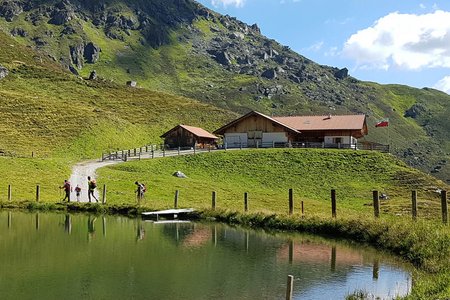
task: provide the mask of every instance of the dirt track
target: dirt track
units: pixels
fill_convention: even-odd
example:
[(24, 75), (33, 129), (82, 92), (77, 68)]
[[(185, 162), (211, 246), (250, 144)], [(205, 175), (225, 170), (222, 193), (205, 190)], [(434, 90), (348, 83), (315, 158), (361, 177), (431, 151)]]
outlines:
[[(72, 170), (72, 174), (69, 180), (74, 190), (78, 184), (82, 189), (81, 193), (80, 202), (88, 202), (88, 183), (87, 176), (91, 176), (91, 178), (96, 178), (96, 170), (99, 168), (110, 165), (121, 163), (123, 161), (106, 161), (102, 162), (97, 160), (92, 160), (79, 163), (74, 166)], [(71, 201), (77, 201), (75, 191), (73, 191), (71, 195)], [(95, 197), (101, 201), (97, 188), (94, 193)], [(100, 187), (102, 183), (98, 183), (98, 187)], [(91, 200), (95, 203), (95, 198)]]

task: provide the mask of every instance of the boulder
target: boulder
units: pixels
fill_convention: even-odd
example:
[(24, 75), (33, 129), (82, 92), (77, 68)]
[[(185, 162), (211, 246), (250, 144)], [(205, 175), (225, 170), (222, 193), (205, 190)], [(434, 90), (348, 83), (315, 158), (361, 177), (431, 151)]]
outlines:
[(348, 70), (347, 68), (343, 68), (339, 70), (337, 70), (334, 74), (335, 78), (340, 79), (344, 79), (348, 77)]
[(92, 63), (90, 64), (97, 62), (99, 58), (101, 50), (100, 47), (97, 46), (91, 42), (89, 42), (84, 48), (83, 55), (86, 60), (87, 63)]
[(269, 69), (265, 71), (261, 74), (262, 77), (272, 80), (277, 78), (277, 74), (275, 70), (273, 69)]
[(174, 176), (178, 178), (187, 178), (187, 177), (184, 173), (180, 171), (175, 171), (177, 172), (173, 173), (173, 177)]
[(256, 23), (250, 26), (250, 27), (253, 31), (257, 33), (261, 33), (260, 29)]
[(133, 88), (137, 87), (137, 82), (135, 81), (127, 81), (126, 85), (130, 87), (134, 87)]
[(17, 37), (15, 36), (25, 37), (29, 34), (22, 28), (16, 27), (11, 30), (11, 35)]
[(228, 53), (229, 52), (223, 51), (214, 51), (213, 55), (215, 60), (219, 63), (227, 66), (232, 64), (230, 57)]
[(80, 44), (76, 45), (70, 46), (70, 54), (72, 62), (78, 69), (81, 69), (83, 66), (84, 44)]
[(8, 69), (0, 65), (0, 80), (6, 77), (9, 73)]
[(94, 70), (90, 73), (89, 78), (89, 80), (95, 80), (99, 77), (98, 76), (95, 70)]

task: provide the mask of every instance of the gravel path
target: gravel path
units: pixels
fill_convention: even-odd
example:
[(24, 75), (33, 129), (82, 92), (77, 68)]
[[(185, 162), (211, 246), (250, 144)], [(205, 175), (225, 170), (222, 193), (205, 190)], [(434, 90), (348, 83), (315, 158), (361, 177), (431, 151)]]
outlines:
[[(72, 170), (72, 174), (69, 180), (74, 190), (78, 184), (82, 189), (81, 193), (80, 202), (88, 202), (88, 183), (87, 176), (92, 176), (90, 177), (96, 179), (96, 170), (99, 168), (123, 162), (119, 160), (115, 161), (104, 161), (92, 160), (79, 163), (74, 166)], [(71, 202), (77, 201), (75, 191), (73, 191), (71, 195)], [(97, 189), (94, 192), (95, 197), (101, 201), (100, 196)], [(95, 198), (91, 200), (95, 202)], [(100, 186), (99, 182), (97, 186)]]

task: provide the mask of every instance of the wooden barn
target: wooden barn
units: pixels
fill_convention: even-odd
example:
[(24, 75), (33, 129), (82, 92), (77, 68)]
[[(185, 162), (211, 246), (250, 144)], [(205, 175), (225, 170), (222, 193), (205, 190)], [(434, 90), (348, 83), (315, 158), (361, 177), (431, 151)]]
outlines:
[(190, 148), (194, 147), (201, 148), (206, 148), (209, 146), (215, 146), (217, 143), (218, 137), (201, 128), (197, 127), (190, 126), (184, 125), (178, 125), (173, 128), (161, 136), (164, 140), (165, 145), (169, 148)]
[(368, 131), (365, 115), (351, 115), (303, 116), (281, 117), (271, 117), (255, 111), (251, 111), (245, 115), (216, 130), (213, 134), (222, 135), (228, 147), (271, 147), (279, 145), (304, 145), (307, 143), (319, 143), (325, 147), (338, 147), (342, 146), (351, 147), (357, 144), (357, 139), (367, 135)]
[(216, 130), (214, 134), (222, 135), (224, 142), (230, 148), (243, 146), (241, 147), (271, 147), (275, 143), (282, 143), (293, 142), (300, 132), (294, 128), (288, 126), (270, 117), (256, 111), (252, 111), (245, 115)]

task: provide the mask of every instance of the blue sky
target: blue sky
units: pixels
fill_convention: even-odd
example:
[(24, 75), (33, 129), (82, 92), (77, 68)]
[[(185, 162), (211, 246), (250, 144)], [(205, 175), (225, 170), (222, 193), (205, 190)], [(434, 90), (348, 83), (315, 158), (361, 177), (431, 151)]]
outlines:
[(404, 0), (197, 0), (202, 4), (220, 13), (236, 17), (249, 24), (258, 24), (263, 34), (273, 39), (318, 63), (342, 68), (347, 67), (351, 75), (359, 79), (384, 83), (395, 83), (404, 84), (420, 88), (425, 87), (433, 87), (450, 93), (450, 0), (428, 1)]

